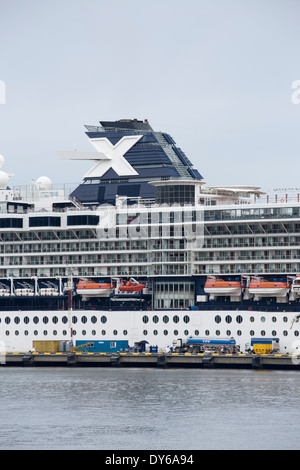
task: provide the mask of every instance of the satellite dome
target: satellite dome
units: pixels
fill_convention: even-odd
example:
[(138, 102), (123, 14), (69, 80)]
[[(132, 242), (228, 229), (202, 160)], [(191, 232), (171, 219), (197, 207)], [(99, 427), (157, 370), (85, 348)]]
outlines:
[(9, 181), (9, 177), (7, 173), (3, 171), (0, 171), (0, 189), (3, 190), (1, 189), (6, 189)]
[(39, 190), (43, 190), (42, 191), (51, 189), (52, 183), (52, 182), (50, 178), (45, 176), (42, 176), (37, 179), (36, 184)]

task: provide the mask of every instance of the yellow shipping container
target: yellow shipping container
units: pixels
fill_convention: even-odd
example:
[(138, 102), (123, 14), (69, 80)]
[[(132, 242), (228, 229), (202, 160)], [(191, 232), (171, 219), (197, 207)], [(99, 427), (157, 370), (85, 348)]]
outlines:
[(41, 340), (39, 341), (33, 341), (33, 348), (34, 348), (36, 352), (59, 352), (59, 349), (60, 341), (51, 341)]
[(270, 354), (272, 351), (272, 344), (268, 344), (258, 343), (257, 344), (253, 344), (253, 349), (256, 354)]

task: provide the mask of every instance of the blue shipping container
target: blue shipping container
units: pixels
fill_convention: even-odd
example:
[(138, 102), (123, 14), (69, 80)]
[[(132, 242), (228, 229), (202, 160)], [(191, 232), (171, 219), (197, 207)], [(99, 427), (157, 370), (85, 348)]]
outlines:
[[(89, 352), (108, 352), (106, 353), (123, 352), (129, 348), (128, 341), (129, 340), (117, 340), (113, 341), (107, 340), (78, 340), (75, 345), (77, 346), (81, 346)], [(90, 346), (85, 347), (83, 346), (87, 344)]]
[(190, 344), (202, 344), (221, 345), (235, 345), (236, 343), (237, 342), (233, 339), (211, 339), (207, 338), (203, 339), (199, 338), (188, 338), (187, 343)]

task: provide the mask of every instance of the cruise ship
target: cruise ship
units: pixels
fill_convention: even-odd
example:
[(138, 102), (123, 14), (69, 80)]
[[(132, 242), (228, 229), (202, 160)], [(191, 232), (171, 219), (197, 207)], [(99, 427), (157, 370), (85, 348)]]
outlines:
[(4, 351), (30, 351), (35, 341), (69, 341), (75, 344), (105, 341), (115, 346), (118, 341), (127, 342), (130, 348), (141, 346), (146, 349), (156, 345), (161, 351), (178, 341), (190, 338), (234, 338), (241, 351), (247, 351), (253, 339), (277, 341), (280, 352), (292, 353), (299, 343), (300, 293), (300, 197), (271, 198), (257, 186), (208, 186), (192, 163), (168, 133), (153, 130), (148, 120), (124, 119), (113, 122), (101, 121), (97, 126), (85, 125), (85, 134), (91, 145), (91, 151), (56, 150), (57, 165), (60, 160), (91, 160), (91, 169), (83, 176), (81, 184), (70, 189), (65, 185), (56, 185), (45, 175), (27, 185), (15, 187), (10, 182), (11, 176), (3, 170), (4, 158), (0, 158), (0, 340)]

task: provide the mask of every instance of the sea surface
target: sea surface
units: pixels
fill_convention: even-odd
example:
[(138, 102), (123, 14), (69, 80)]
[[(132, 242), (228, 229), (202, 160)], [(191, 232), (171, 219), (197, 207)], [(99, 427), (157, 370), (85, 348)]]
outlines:
[(124, 369), (84, 368), (0, 368), (0, 449), (29, 449), (142, 450), (146, 450), (277, 449), (300, 449), (300, 371), (212, 370)]

